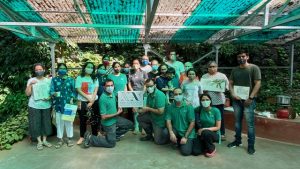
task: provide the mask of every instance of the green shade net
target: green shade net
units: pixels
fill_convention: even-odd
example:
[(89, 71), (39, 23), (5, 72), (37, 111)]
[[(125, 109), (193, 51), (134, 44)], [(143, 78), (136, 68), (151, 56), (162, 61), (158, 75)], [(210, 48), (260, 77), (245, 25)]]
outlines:
[[(10, 19), (4, 12), (5, 11), (0, 11), (0, 21), (9, 22), (47, 22), (46, 20), (41, 17), (38, 13), (34, 12), (21, 12), (19, 13), (15, 11), (33, 11), (33, 8), (28, 4), (26, 0), (1, 0), (10, 10), (15, 12), (19, 20), (15, 21)], [(36, 36), (40, 37), (49, 38), (56, 40), (60, 38), (59, 35), (54, 29), (46, 27), (41, 27), (36, 32)], [(36, 37), (30, 36), (24, 34), (18, 33), (15, 32), (15, 34), (22, 38), (22, 39), (30, 41), (40, 41), (41, 39)], [(23, 30), (18, 26), (11, 26), (8, 28), (13, 28), (19, 30)], [(30, 28), (31, 27), (27, 26), (22, 27), (30, 32)]]
[[(279, 38), (279, 37), (294, 31), (296, 30), (263, 30), (261, 31), (260, 31), (249, 34), (239, 37), (237, 41), (233, 41), (236, 43), (263, 43), (269, 41), (273, 39)], [(285, 20), (300, 15), (300, 9), (295, 9), (287, 15), (277, 18), (274, 22), (276, 25), (276, 22), (284, 21)], [(280, 25), (283, 26), (300, 26), (300, 20), (293, 20), (295, 21), (288, 22), (284, 24)]]
[[(240, 15), (244, 13), (250, 9), (262, 0), (214, 0), (216, 1), (208, 0), (202, 0), (202, 1), (193, 12), (191, 16), (185, 21), (184, 26), (208, 25), (226, 25), (230, 24), (233, 20), (237, 19)], [(179, 29), (173, 37), (172, 37), (171, 41), (176, 43), (181, 42), (185, 43), (194, 42), (203, 42), (210, 38), (214, 34), (218, 31), (214, 30), (191, 30)]]
[[(85, 0), (85, 2), (87, 9), (91, 14), (91, 17), (94, 24), (118, 25), (142, 25), (143, 15), (132, 15), (133, 12), (139, 14), (145, 12), (145, 0)], [(109, 29), (95, 28), (99, 36), (99, 40), (103, 43), (136, 43), (140, 34), (140, 30), (138, 29), (120, 28), (122, 29)], [(106, 13), (112, 13), (110, 14), (104, 14)], [(130, 13), (127, 16), (126, 13)]]

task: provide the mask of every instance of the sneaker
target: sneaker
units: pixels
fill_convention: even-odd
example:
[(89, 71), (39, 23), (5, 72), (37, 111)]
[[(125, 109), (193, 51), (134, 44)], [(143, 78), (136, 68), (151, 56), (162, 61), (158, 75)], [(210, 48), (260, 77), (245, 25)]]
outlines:
[(142, 137), (141, 136), (140, 141), (152, 141), (153, 139), (153, 137), (151, 136), (145, 136), (147, 137)]
[(248, 146), (248, 150), (247, 148), (248, 154), (253, 155), (255, 152), (254, 146)]
[(205, 155), (206, 157), (211, 158), (215, 156), (216, 154), (216, 147), (211, 153), (207, 153), (209, 152), (205, 153)]
[(236, 141), (234, 141), (230, 143), (226, 146), (230, 148), (242, 146), (242, 144)]

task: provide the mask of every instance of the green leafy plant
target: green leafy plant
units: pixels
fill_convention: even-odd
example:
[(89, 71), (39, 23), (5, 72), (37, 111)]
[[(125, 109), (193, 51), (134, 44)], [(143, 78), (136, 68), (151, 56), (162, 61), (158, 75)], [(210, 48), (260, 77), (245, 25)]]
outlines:
[(12, 148), (12, 144), (21, 140), (22, 140), (27, 133), (28, 127), (28, 112), (26, 111), (22, 111), (21, 113), (15, 116), (11, 116), (4, 122), (0, 124), (0, 150), (8, 150)]

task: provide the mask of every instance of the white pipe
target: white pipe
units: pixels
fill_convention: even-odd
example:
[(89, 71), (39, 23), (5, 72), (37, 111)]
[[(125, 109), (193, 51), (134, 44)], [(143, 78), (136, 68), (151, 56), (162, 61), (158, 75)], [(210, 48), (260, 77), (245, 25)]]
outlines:
[(52, 77), (55, 77), (56, 73), (55, 68), (55, 43), (49, 43), (50, 50), (51, 62), (51, 69)]

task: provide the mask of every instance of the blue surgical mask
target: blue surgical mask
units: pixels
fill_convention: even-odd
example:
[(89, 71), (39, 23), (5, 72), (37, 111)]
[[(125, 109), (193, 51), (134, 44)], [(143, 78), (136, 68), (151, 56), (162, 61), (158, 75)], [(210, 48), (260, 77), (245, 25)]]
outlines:
[(152, 93), (154, 92), (155, 86), (151, 86), (153, 87), (147, 87), (147, 92), (151, 94)]
[(129, 72), (129, 68), (123, 68), (122, 71), (123, 69), (123, 73), (128, 74)]
[(152, 68), (153, 71), (157, 71), (159, 67), (158, 65), (153, 65)]
[(102, 75), (106, 74), (106, 70), (103, 69), (99, 69), (98, 72), (98, 74)]
[(149, 64), (149, 61), (147, 60), (142, 60), (142, 65), (144, 66)]
[(62, 76), (67, 74), (67, 70), (65, 69), (59, 69), (58, 71), (58, 75)]
[(93, 69), (91, 68), (85, 68), (85, 73), (91, 75), (93, 71)]
[(114, 86), (108, 86), (110, 87), (106, 87), (106, 91), (111, 94), (111, 92), (112, 94), (114, 90)]
[(202, 106), (206, 108), (210, 106), (211, 102), (210, 100), (205, 100), (207, 101), (201, 101)]
[(183, 98), (183, 97), (182, 93), (181, 95), (178, 95), (174, 96), (174, 100), (177, 102), (182, 102)]

